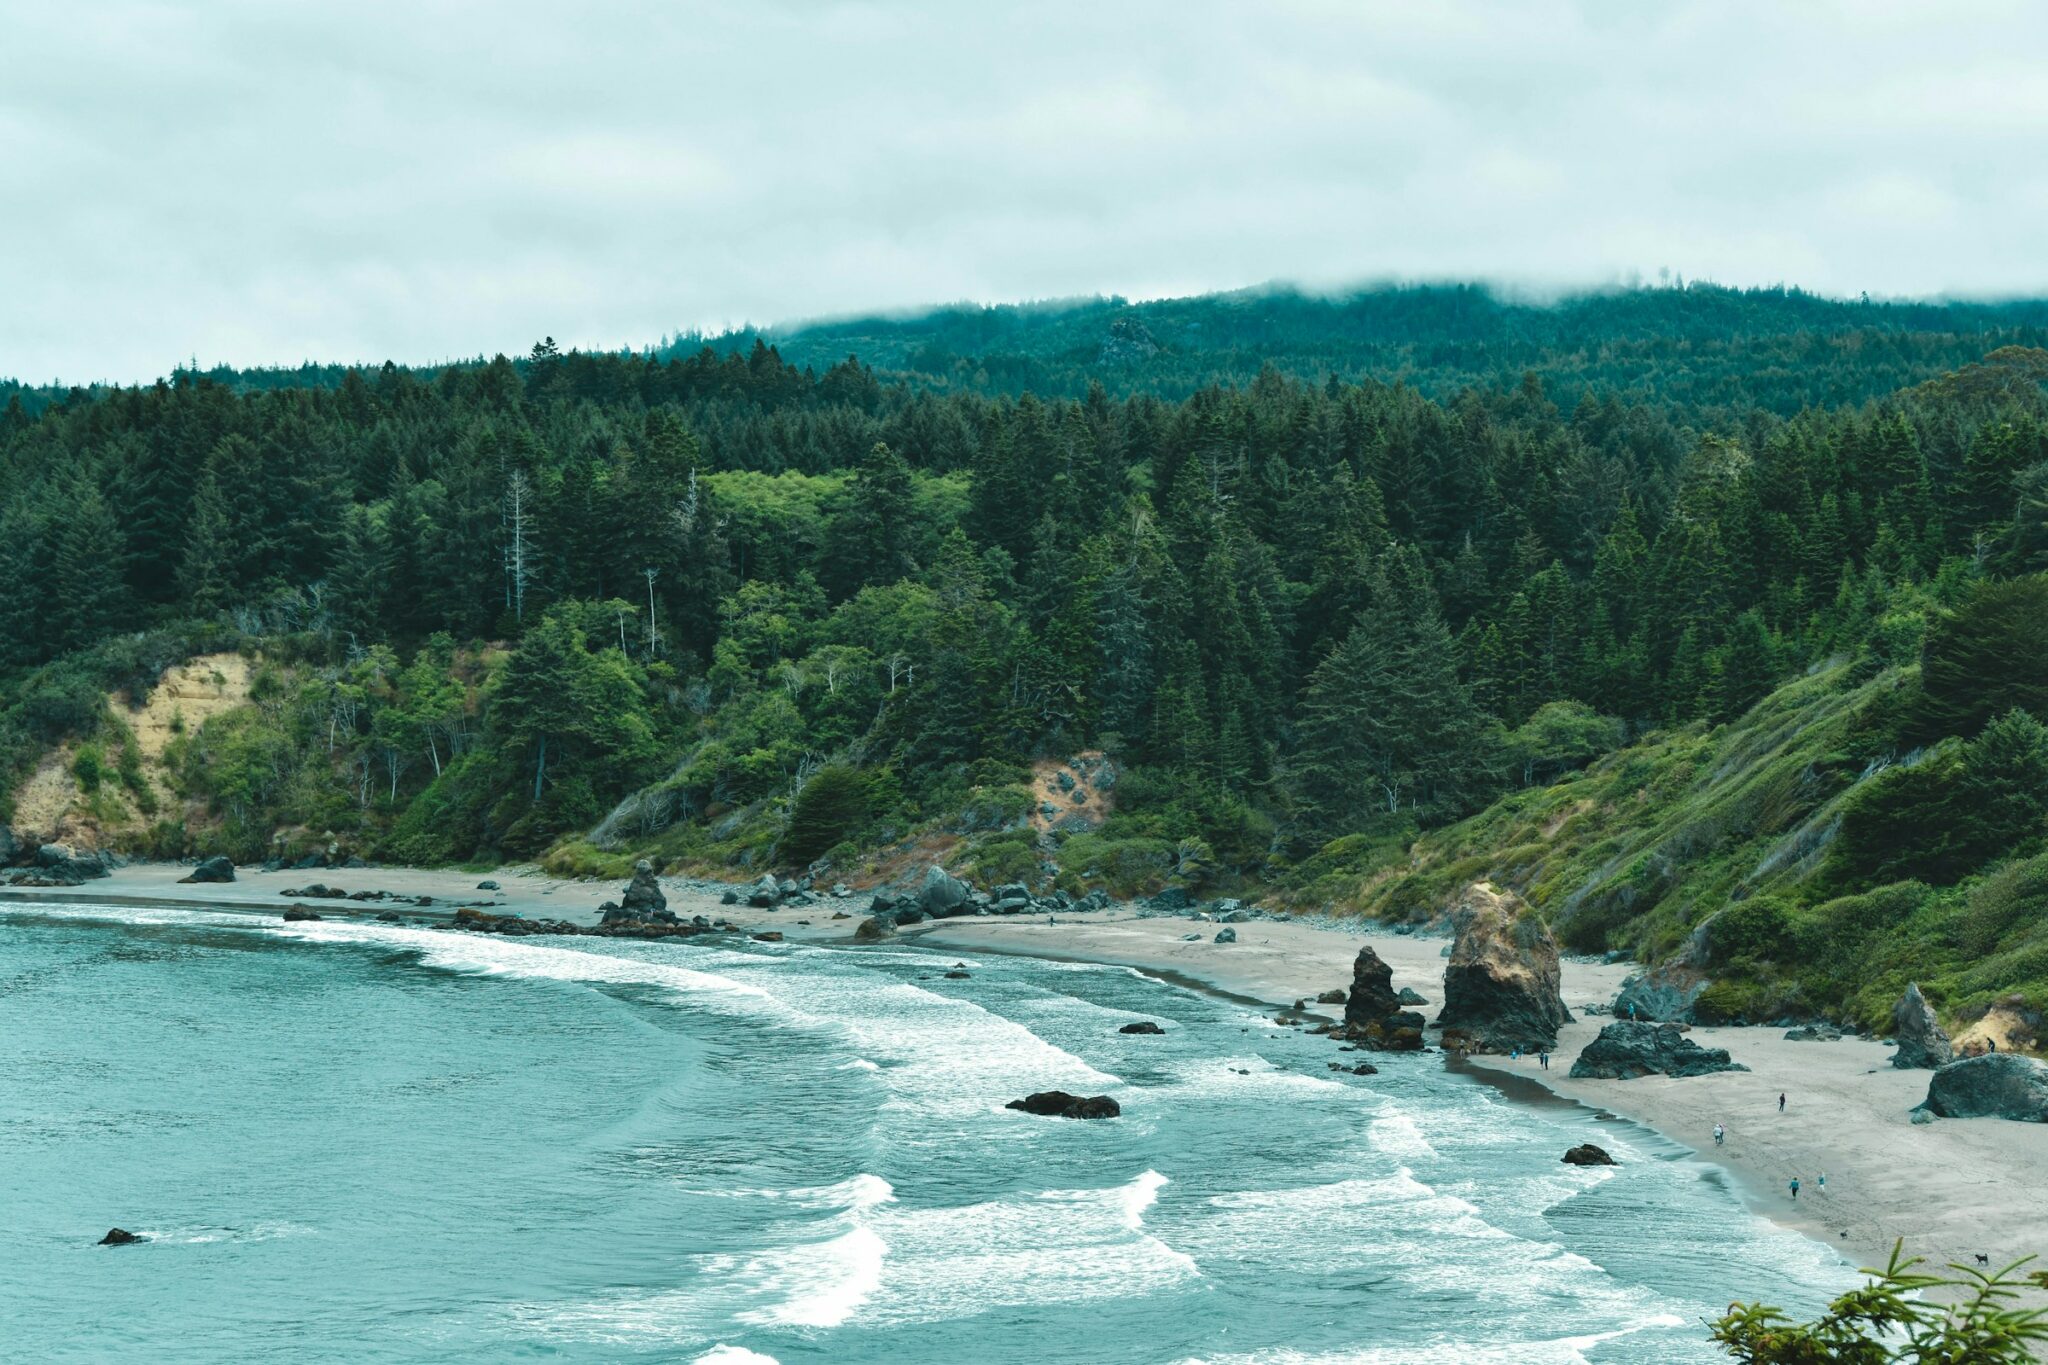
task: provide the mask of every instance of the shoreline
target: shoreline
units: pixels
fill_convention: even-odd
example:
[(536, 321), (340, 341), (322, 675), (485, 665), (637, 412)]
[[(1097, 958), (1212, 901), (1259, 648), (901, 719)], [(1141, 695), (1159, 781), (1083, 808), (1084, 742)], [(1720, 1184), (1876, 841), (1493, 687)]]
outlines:
[[(1883, 1265), (1896, 1239), (1935, 1267), (1985, 1254), (1995, 1267), (2048, 1247), (2048, 1125), (1953, 1119), (1914, 1127), (1906, 1112), (1924, 1097), (1929, 1073), (1891, 1069), (1886, 1046), (1867, 1040), (1789, 1043), (1776, 1028), (1695, 1028), (1691, 1035), (1703, 1045), (1724, 1047), (1753, 1070), (1682, 1079), (1571, 1080), (1570, 1063), (1606, 1020), (1582, 1009), (1609, 1001), (1634, 966), (1565, 960), (1561, 993), (1576, 1019), (1561, 1032), (1550, 1071), (1503, 1057), (1440, 1058), (1445, 1070), (1497, 1088), (1512, 1104), (1563, 1103), (1581, 1108), (1591, 1120), (1629, 1122), (1674, 1149), (1659, 1158), (1687, 1160), (1727, 1181), (1753, 1211), (1863, 1266)], [(1368, 941), (1394, 971), (1394, 986), (1418, 989), (1431, 1017), (1440, 1001), (1446, 938), (1308, 921), (1252, 920), (1236, 924), (1236, 944), (1215, 945), (1213, 923), (1117, 908), (1063, 917), (1055, 927), (1031, 916), (949, 919), (903, 930), (901, 944), (1127, 966), (1165, 980), (1281, 1010), (1350, 982), (1352, 958)], [(103, 904), (134, 908), (204, 908), (283, 913), (281, 890), (314, 882), (435, 899), (429, 907), (394, 901), (304, 901), (332, 918), (359, 918), (394, 910), (408, 918), (448, 919), (461, 906), (595, 924), (601, 903), (620, 894), (614, 883), (565, 881), (517, 866), (492, 872), (379, 868), (239, 873), (235, 883), (182, 884), (185, 866), (140, 863), (75, 889), (0, 888), (0, 904)], [(866, 912), (866, 895), (769, 910), (719, 903), (720, 884), (663, 879), (672, 911), (729, 919), (741, 933), (780, 928), (791, 941), (844, 944)], [(1729, 1130), (1726, 1148), (1714, 1148), (1709, 1135), (1717, 1120)], [(1794, 1174), (1806, 1187), (1795, 1205), (1784, 1184)], [(1774, 1112), (1780, 1091), (1790, 1097), (1786, 1114)], [(483, 879), (501, 884), (495, 893), (476, 888)]]

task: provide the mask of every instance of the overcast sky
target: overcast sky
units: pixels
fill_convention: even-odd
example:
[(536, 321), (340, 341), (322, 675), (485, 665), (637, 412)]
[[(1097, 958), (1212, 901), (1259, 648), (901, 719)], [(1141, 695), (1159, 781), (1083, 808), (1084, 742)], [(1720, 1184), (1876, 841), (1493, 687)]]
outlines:
[(946, 302), (1118, 293), (1144, 298), (1260, 283), (1481, 277), (1547, 287), (1655, 278), (1660, 267), (1728, 283), (1786, 282), (1842, 294), (2048, 293), (2048, 3), (1520, 0), (1000, 3), (996, 0), (884, 3), (353, 0), (343, 4), (0, 0), (0, 373), (34, 381), (145, 380), (194, 355), (202, 364), (439, 358), (524, 349), (545, 332), (583, 346), (645, 345), (669, 331)]

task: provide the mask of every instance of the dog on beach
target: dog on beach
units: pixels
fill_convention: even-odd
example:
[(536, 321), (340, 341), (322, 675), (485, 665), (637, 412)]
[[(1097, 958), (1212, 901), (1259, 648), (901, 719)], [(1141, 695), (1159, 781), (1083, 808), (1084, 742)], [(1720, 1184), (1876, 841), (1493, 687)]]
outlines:
[(1984, 1254), (1975, 1254), (1975, 1260), (1978, 1265), (1987, 1266), (1989, 1263), (1988, 1256)]

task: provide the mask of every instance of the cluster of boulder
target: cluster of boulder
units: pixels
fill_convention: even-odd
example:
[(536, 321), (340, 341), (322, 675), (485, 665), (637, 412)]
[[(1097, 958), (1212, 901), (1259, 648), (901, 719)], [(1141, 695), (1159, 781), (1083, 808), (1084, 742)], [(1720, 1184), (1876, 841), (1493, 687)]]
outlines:
[(228, 857), (217, 855), (200, 861), (186, 877), (180, 879), (181, 883), (192, 884), (209, 884), (232, 883), (236, 878), (234, 863)]
[(1354, 960), (1352, 985), (1343, 997), (1344, 1009), (1342, 1025), (1331, 1035), (1376, 1051), (1420, 1051), (1423, 1046), (1424, 1016), (1410, 1009), (1391, 985), (1392, 970), (1371, 946), (1362, 947)]
[(1082, 1119), (1114, 1118), (1120, 1115), (1120, 1106), (1116, 1100), (1106, 1095), (1081, 1096), (1057, 1090), (1034, 1093), (1022, 1099), (1008, 1102), (1005, 1107), (1035, 1115)]
[[(399, 903), (427, 906), (436, 905), (436, 899), (431, 894), (408, 895), (380, 890), (365, 890), (350, 892), (343, 888), (315, 882), (303, 887), (283, 889), (277, 894), (295, 900), (332, 900), (337, 901)], [(189, 877), (181, 880), (191, 881), (196, 879)]]
[[(500, 915), (470, 907), (456, 910), (451, 926), (456, 929), (505, 936), (555, 935), (647, 939), (686, 938), (714, 932), (734, 932), (738, 927), (723, 919), (714, 920), (700, 915), (684, 921), (670, 914), (662, 921), (611, 920), (595, 925), (580, 925), (557, 919), (524, 919), (516, 915)], [(779, 933), (770, 938), (755, 935), (765, 941), (782, 941)]]
[(1690, 1077), (1726, 1071), (1747, 1071), (1748, 1067), (1733, 1061), (1726, 1049), (1703, 1048), (1685, 1035), (1681, 1025), (1619, 1019), (1604, 1026), (1597, 1037), (1583, 1048), (1568, 1073), (1575, 1079), (1632, 1079), (1654, 1074), (1676, 1077)]
[(75, 850), (69, 845), (54, 843), (31, 844), (22, 840), (5, 826), (0, 826), (0, 885), (40, 888), (75, 887), (108, 874), (122, 863), (116, 855), (105, 851)]

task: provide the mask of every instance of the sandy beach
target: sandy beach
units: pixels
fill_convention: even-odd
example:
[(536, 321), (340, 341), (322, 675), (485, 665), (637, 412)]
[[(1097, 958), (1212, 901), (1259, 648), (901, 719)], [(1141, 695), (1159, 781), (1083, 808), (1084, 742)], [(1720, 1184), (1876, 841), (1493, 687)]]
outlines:
[[(1533, 1059), (1483, 1058), (1463, 1065), (1540, 1084), (1561, 1097), (1645, 1126), (1692, 1150), (1695, 1159), (1725, 1168), (1764, 1215), (1827, 1243), (1861, 1265), (1882, 1263), (1896, 1238), (1937, 1264), (1987, 1255), (1997, 1265), (2048, 1247), (2048, 1126), (1979, 1119), (1912, 1126), (1907, 1112), (1925, 1096), (1928, 1072), (1891, 1069), (1888, 1047), (1870, 1041), (1790, 1042), (1775, 1028), (1697, 1028), (1692, 1036), (1703, 1045), (1725, 1047), (1751, 1070), (1685, 1079), (1570, 1080), (1570, 1063), (1606, 1020), (1582, 1010), (1611, 1000), (1631, 968), (1567, 960), (1562, 995), (1575, 1013), (1546, 1072)], [(1025, 953), (1132, 966), (1279, 1006), (1348, 984), (1357, 948), (1367, 940), (1393, 969), (1395, 988), (1410, 986), (1437, 1005), (1447, 939), (1257, 919), (1235, 925), (1237, 943), (1215, 944), (1213, 924), (1116, 909), (1047, 922), (1034, 917), (952, 919), (905, 932), (905, 941), (969, 951)], [(280, 892), (312, 882), (436, 899), (432, 910), (395, 906), (408, 915), (475, 907), (590, 924), (621, 889), (614, 883), (563, 881), (524, 867), (487, 872), (377, 868), (240, 873), (231, 885), (183, 885), (184, 867), (144, 864), (72, 890), (0, 891), (0, 898), (135, 904), (200, 904), (279, 909), (290, 902)], [(866, 908), (866, 895), (774, 911), (719, 905), (716, 886), (664, 878), (673, 911), (725, 916), (743, 929), (777, 928), (793, 939), (845, 942)], [(390, 907), (374, 903), (320, 903), (323, 913), (374, 913)], [(1726, 1146), (1710, 1141), (1715, 1122), (1727, 1126)], [(1804, 1184), (1796, 1204), (1786, 1190), (1793, 1175)]]

